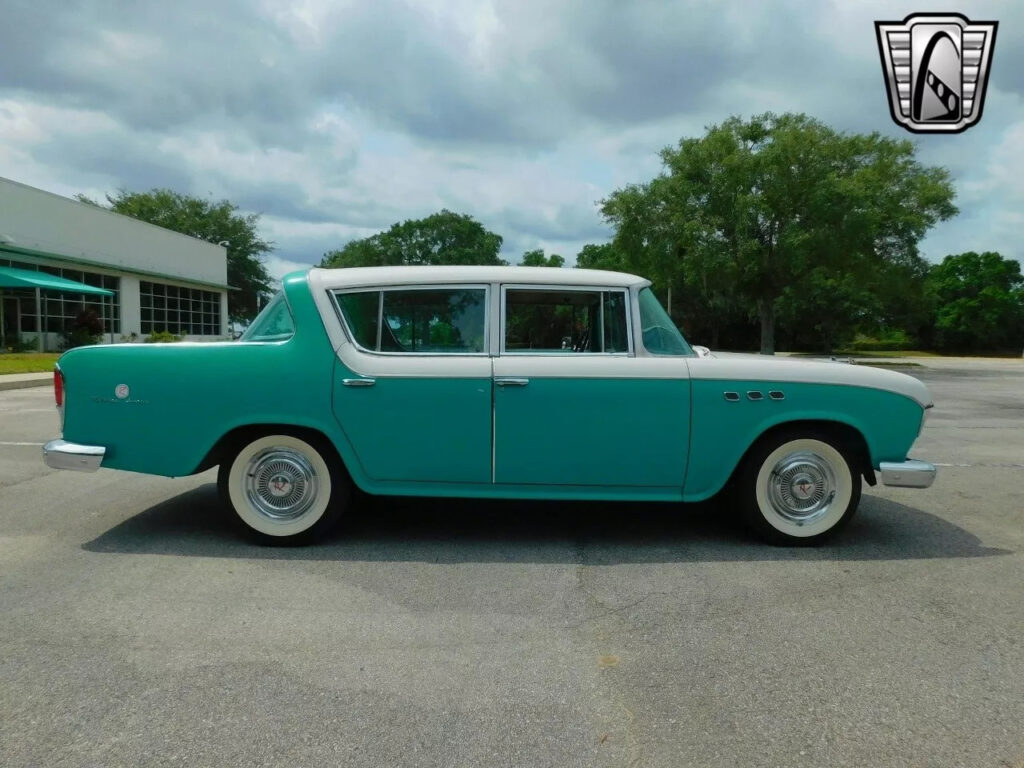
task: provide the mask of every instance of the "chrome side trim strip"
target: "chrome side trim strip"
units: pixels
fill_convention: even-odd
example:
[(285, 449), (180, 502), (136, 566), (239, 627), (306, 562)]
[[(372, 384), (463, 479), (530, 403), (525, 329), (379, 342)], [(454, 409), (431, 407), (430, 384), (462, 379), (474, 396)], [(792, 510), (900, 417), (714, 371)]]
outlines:
[(50, 468), (89, 472), (93, 472), (99, 469), (106, 450), (105, 447), (74, 444), (61, 439), (55, 439), (46, 443), (42, 450), (45, 464)]
[(937, 471), (935, 465), (922, 461), (909, 459), (903, 462), (881, 462), (879, 468), (883, 485), (897, 487), (920, 488), (926, 488), (931, 486), (936, 476)]

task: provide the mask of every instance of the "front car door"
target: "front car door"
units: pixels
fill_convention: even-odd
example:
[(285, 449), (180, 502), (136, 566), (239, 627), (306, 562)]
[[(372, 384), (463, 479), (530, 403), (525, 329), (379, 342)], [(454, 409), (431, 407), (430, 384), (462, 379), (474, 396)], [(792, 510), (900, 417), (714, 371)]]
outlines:
[(494, 358), (494, 480), (495, 484), (667, 488), (681, 491), (685, 476), (689, 435), (690, 383), (684, 358), (643, 356), (633, 336), (635, 291), (629, 289), (573, 286), (506, 285), (501, 288), (500, 356)]
[(491, 483), (491, 359), (489, 355), (489, 285), (426, 285), (334, 290), (331, 294), (348, 335), (339, 347), (333, 387), (335, 415), (369, 477), (380, 482)]

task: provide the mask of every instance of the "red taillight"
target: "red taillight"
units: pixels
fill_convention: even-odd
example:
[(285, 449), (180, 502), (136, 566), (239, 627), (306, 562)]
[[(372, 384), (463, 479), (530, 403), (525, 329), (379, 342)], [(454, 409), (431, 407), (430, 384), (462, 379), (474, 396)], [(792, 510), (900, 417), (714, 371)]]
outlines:
[(64, 403), (64, 381), (63, 376), (60, 370), (56, 369), (54, 372), (54, 392), (56, 404), (58, 408), (63, 407)]

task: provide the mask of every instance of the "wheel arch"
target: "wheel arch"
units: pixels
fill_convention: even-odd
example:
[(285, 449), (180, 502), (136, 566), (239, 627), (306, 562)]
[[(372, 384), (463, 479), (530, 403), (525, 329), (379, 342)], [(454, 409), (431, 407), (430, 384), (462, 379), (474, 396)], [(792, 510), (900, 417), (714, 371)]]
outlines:
[(311, 427), (286, 423), (262, 422), (237, 426), (224, 433), (207, 452), (194, 472), (201, 472), (218, 465), (231, 458), (233, 452), (255, 439), (269, 434), (284, 434), (306, 440), (317, 447), (327, 450), (330, 454), (328, 458), (336, 462), (337, 467), (352, 480), (352, 475), (341, 453), (331, 438), (321, 430)]
[(799, 419), (777, 423), (762, 431), (751, 443), (743, 453), (730, 475), (725, 487), (730, 487), (737, 473), (742, 469), (751, 453), (766, 441), (775, 440), (780, 434), (798, 433), (802, 430), (823, 432), (837, 439), (839, 448), (851, 457), (855, 464), (854, 469), (871, 487), (877, 484), (867, 439), (860, 430), (848, 423), (842, 421), (826, 419)]

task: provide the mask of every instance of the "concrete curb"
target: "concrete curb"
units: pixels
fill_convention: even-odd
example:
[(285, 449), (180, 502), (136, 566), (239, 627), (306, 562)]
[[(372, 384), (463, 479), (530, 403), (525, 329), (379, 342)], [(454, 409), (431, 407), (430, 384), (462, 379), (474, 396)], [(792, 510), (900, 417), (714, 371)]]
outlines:
[(46, 373), (44, 374), (22, 374), (0, 375), (0, 391), (46, 386), (52, 384), (52, 373)]

